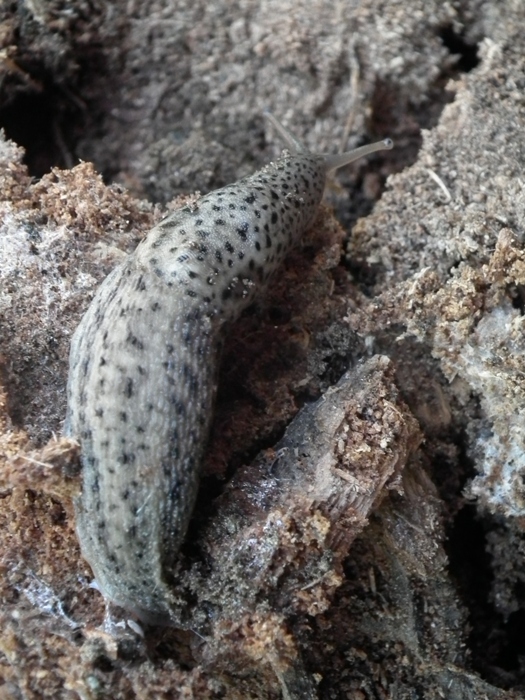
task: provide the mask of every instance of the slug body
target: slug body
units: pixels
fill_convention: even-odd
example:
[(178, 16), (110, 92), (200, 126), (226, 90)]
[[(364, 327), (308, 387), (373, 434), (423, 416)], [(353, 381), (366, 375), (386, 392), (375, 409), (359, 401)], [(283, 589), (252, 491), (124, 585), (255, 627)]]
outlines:
[(376, 149), (392, 147), (389, 140), (336, 157), (309, 154), (271, 117), (273, 125), (285, 139), (290, 151), (252, 176), (204, 196), (193, 206), (175, 211), (153, 228), (129, 258), (106, 278), (76, 330), (71, 344), (65, 433), (80, 440), (83, 476), (82, 493), (75, 503), (77, 530), (83, 554), (90, 564), (103, 595), (149, 622), (169, 622), (172, 597), (169, 581), (172, 568), (189, 523), (197, 493), (200, 467), (211, 423), (220, 340), (225, 322), (234, 320), (261, 291), (313, 219), (322, 197), (327, 172)]

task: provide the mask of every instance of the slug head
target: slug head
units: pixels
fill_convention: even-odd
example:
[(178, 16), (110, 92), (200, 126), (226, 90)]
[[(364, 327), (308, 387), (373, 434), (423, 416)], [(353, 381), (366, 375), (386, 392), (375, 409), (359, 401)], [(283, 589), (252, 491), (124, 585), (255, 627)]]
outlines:
[[(357, 148), (351, 151), (334, 155), (325, 154), (321, 155), (325, 165), (326, 173), (330, 173), (362, 157), (381, 150), (389, 150), (393, 148), (393, 142), (389, 137), (387, 139)], [(299, 154), (308, 152), (300, 142), (292, 136), (278, 120), (269, 112), (265, 111), (263, 115), (267, 118), (293, 154)]]

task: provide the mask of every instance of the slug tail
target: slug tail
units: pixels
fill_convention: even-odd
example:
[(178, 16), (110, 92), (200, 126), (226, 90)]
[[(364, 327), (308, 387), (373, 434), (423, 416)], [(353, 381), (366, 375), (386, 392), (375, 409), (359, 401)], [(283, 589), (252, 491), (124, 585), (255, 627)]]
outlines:
[(269, 121), (288, 147), (291, 153), (296, 154), (307, 152), (305, 148), (269, 111), (264, 111), (263, 113), (266, 119)]
[(362, 157), (381, 150), (389, 150), (393, 148), (393, 141), (389, 138), (388, 138), (381, 141), (360, 147), (351, 151), (334, 155), (323, 155), (327, 174), (332, 172)]

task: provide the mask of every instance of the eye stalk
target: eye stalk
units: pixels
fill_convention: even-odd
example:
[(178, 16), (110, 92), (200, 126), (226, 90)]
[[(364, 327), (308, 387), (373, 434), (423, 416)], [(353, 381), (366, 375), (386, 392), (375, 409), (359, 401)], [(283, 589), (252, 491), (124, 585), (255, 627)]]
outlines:
[(385, 138), (387, 139), (360, 147), (348, 152), (334, 155), (324, 155), (325, 167), (328, 174), (360, 158), (381, 150), (389, 150), (393, 148), (394, 144), (391, 138)]

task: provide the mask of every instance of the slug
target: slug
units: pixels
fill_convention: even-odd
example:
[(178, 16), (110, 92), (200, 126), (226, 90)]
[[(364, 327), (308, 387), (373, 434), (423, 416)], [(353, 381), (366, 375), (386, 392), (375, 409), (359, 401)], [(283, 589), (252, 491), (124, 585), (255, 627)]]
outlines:
[(390, 139), (335, 156), (309, 154), (271, 115), (267, 116), (290, 150), (251, 176), (201, 197), (196, 204), (174, 211), (152, 229), (125, 262), (112, 271), (100, 287), (72, 337), (64, 434), (76, 438), (81, 444), (82, 489), (75, 503), (77, 532), (83, 556), (89, 562), (104, 598), (129, 610), (145, 623), (169, 623), (173, 600), (170, 578), (179, 548), (187, 530), (197, 494), (200, 467), (212, 420), (219, 350), (226, 322), (234, 320), (261, 292), (313, 219), (322, 197), (327, 173), (372, 152), (393, 147)]

